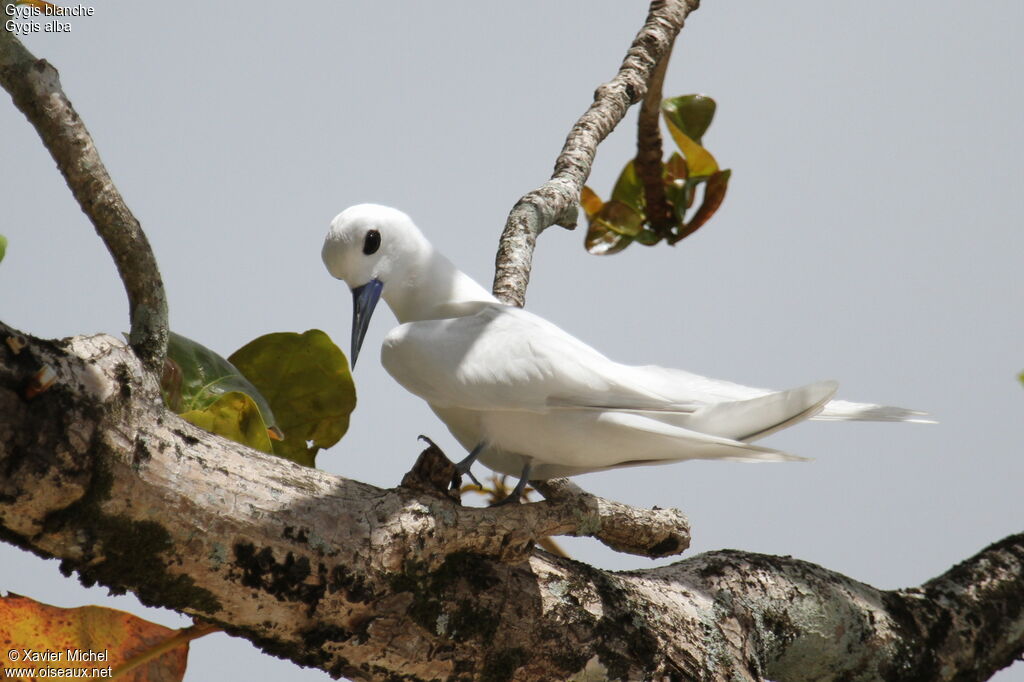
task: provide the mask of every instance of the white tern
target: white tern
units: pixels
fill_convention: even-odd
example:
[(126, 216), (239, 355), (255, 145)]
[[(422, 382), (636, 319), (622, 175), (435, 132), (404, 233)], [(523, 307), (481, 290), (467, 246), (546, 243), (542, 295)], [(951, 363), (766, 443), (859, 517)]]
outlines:
[(348, 283), (354, 297), (351, 358), (354, 366), (375, 305), (382, 296), (400, 322), (384, 339), (380, 360), (392, 377), (408, 390), (426, 401), (470, 455), (458, 464), (458, 473), (467, 473), (476, 458), (493, 470), (521, 478), (509, 499), (517, 502), (526, 482), (629, 466), (659, 464), (691, 459), (714, 459), (755, 462), (805, 459), (751, 443), (807, 418), (834, 420), (923, 421), (922, 413), (895, 407), (831, 400), (839, 384), (828, 380), (785, 391), (775, 392), (708, 378), (680, 370), (651, 366), (628, 366), (614, 362), (554, 324), (528, 311), (502, 304), (434, 248), (406, 214), (389, 207), (363, 203), (344, 210), (332, 222), (321, 253), (329, 274)]

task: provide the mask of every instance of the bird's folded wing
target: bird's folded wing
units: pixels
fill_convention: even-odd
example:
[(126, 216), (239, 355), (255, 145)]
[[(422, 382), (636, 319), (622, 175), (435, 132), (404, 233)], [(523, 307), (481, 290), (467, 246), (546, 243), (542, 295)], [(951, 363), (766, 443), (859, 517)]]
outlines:
[(820, 382), (781, 393), (710, 378), (681, 370), (654, 366), (629, 366), (616, 363), (548, 321), (526, 311), (498, 304), (483, 304), (472, 315), (407, 323), (392, 330), (384, 340), (381, 363), (402, 386), (435, 406), (487, 410), (520, 410), (595, 409), (639, 412), (668, 423), (737, 440), (755, 440), (804, 418), (840, 420), (919, 421), (923, 413), (878, 405), (829, 400), (836, 388), (835, 382)]
[(434, 405), (482, 410), (516, 410), (545, 411), (559, 407), (598, 407), (608, 409), (669, 409), (686, 412), (697, 408), (701, 404), (684, 400), (671, 405), (661, 394), (630, 383), (629, 368), (614, 362), (551, 323), (525, 311), (491, 303), (472, 315), (404, 324), (391, 331), (385, 338), (381, 356), (384, 367), (404, 387)]

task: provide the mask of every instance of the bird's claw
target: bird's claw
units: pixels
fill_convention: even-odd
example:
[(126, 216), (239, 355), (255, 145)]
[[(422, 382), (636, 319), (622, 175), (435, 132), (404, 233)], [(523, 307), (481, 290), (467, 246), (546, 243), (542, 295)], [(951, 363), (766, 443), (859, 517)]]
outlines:
[(457, 489), (461, 487), (461, 476), (464, 475), (468, 476), (473, 483), (479, 488), (483, 488), (482, 484), (478, 480), (468, 467), (464, 470), (460, 467), (461, 462), (455, 465), (455, 473), (452, 478), (451, 485), (451, 489)]
[(466, 457), (455, 464), (455, 474), (452, 480), (451, 488), (455, 489), (459, 487), (461, 482), (460, 477), (466, 474), (478, 488), (484, 488), (481, 484), (471, 472), (471, 467), (485, 446), (485, 442), (481, 442), (475, 447), (472, 450)]

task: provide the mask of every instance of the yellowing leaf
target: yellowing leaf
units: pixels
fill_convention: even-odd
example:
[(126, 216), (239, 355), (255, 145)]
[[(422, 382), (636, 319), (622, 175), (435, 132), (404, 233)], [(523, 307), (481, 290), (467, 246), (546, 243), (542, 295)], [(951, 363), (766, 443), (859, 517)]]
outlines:
[(169, 408), (178, 413), (193, 410), (201, 410), (209, 406), (221, 396), (232, 391), (244, 393), (254, 400), (268, 428), (276, 426), (276, 419), (268, 403), (256, 387), (235, 366), (214, 351), (193, 340), (172, 331), (169, 335), (167, 356), (161, 381), (161, 387), (165, 402)]
[[(166, 641), (178, 632), (121, 611), (95, 606), (64, 609), (12, 594), (0, 600), (0, 678), (23, 679), (49, 679), (53, 678), (96, 679), (109, 678), (111, 672), (127, 660)], [(183, 679), (187, 661), (188, 647), (185, 642), (117, 678), (128, 682), (145, 682), (149, 681), (174, 682)], [(19, 669), (48, 672), (13, 677), (12, 672)]]
[(603, 204), (602, 200), (588, 186), (584, 186), (581, 193), (580, 203), (584, 211), (587, 216), (588, 220), (592, 220), (594, 216), (601, 208)]
[(678, 128), (670, 119), (666, 120), (670, 133), (686, 160), (690, 178), (710, 175), (718, 171), (718, 165), (712, 154), (698, 144)]
[(185, 412), (180, 416), (200, 428), (264, 452), (272, 453), (273, 449), (266, 425), (255, 402), (247, 394), (236, 391), (232, 391), (223, 395), (206, 408)]
[(313, 329), (302, 333), (287, 332), (268, 334), (256, 339), (234, 353), (229, 359), (257, 388), (268, 401), (285, 438), (273, 444), (273, 452), (306, 466), (314, 466), (317, 452), (338, 442), (347, 430), (350, 415), (356, 404), (356, 393), (345, 355), (322, 330)]

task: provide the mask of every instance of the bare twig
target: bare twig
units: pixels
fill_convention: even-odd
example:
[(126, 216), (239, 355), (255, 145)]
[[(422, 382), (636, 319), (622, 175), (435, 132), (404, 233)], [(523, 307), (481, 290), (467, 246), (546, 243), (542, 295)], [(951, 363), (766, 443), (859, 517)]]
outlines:
[(660, 131), (660, 108), (664, 79), (671, 53), (671, 49), (660, 59), (651, 76), (647, 92), (643, 100), (638, 116), (637, 143), (637, 153), (634, 164), (637, 175), (643, 185), (646, 208), (646, 214), (651, 226), (659, 235), (668, 236), (673, 226), (672, 208), (667, 201), (663, 177), (662, 148), (662, 139)]
[[(57, 70), (45, 60), (37, 59), (6, 29), (0, 27), (0, 82), (34, 127), (52, 156), (83, 211), (88, 216), (113, 257), (127, 294), (131, 324), (130, 341), (133, 349), (151, 372), (160, 367), (166, 350), (168, 317), (165, 293), (155, 257), (140, 224), (128, 208), (112, 181), (83, 122), (62, 90)], [(9, 16), (6, 10), (14, 2), (3, 0), (4, 17)]]
[(602, 498), (585, 491), (568, 479), (562, 478), (534, 482), (534, 487), (550, 502), (561, 508), (574, 509), (582, 530), (564, 534), (592, 536), (615, 550), (651, 557), (662, 557), (680, 554), (689, 547), (691, 538), (688, 519), (682, 512), (674, 508), (664, 509), (660, 508), (642, 509)]
[[(604, 499), (585, 492), (565, 478), (533, 483), (547, 499), (543, 502), (513, 505), (502, 508), (438, 507), (433, 538), (440, 540), (448, 553), (465, 549), (511, 562), (522, 561), (535, 544), (548, 536), (565, 535), (592, 537), (618, 551), (647, 557), (663, 557), (682, 553), (690, 545), (690, 530), (687, 518), (677, 509), (642, 509)], [(403, 487), (431, 493), (441, 499), (450, 500), (448, 485), (455, 471), (454, 466), (437, 446), (431, 443), (421, 454), (413, 468), (403, 479)]]
[(556, 223), (569, 227), (574, 227), (580, 192), (590, 173), (597, 147), (622, 119), (631, 105), (643, 99), (656, 64), (667, 55), (688, 14), (698, 8), (700, 0), (653, 0), (646, 21), (636, 37), (615, 77), (596, 89), (593, 103), (574, 125), (556, 161), (553, 176), (545, 184), (520, 198), (511, 211), (499, 243), (493, 289), (495, 296), (507, 304), (520, 306), (524, 304), (536, 238), (544, 229)]

